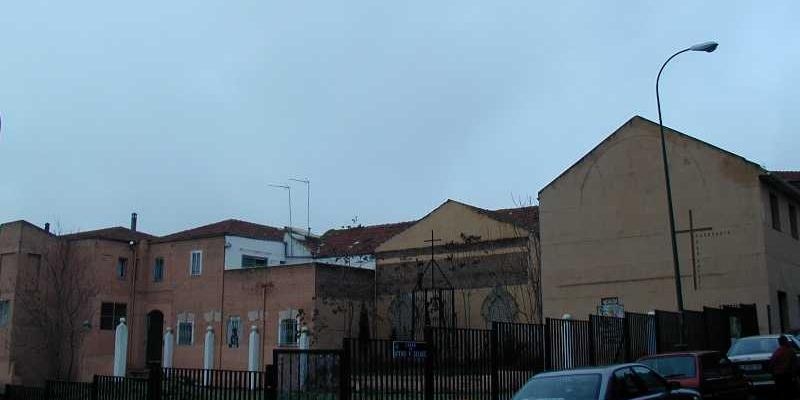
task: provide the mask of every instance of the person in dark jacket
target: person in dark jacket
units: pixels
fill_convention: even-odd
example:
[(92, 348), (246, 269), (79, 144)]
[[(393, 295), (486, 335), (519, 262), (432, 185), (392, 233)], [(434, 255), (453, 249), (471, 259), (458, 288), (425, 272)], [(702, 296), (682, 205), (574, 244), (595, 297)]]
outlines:
[(778, 337), (779, 346), (772, 355), (769, 362), (770, 369), (774, 378), (776, 393), (779, 399), (792, 399), (794, 394), (794, 382), (796, 359), (796, 354), (787, 337), (783, 335)]

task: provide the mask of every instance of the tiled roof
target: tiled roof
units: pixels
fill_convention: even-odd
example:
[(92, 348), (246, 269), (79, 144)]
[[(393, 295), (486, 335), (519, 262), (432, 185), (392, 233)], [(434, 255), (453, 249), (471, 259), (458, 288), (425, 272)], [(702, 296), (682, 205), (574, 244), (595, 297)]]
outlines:
[(526, 206), (526, 207), (492, 210), (487, 210), (491, 217), (502, 222), (507, 222), (531, 231), (537, 231), (539, 224), (539, 206)]
[(771, 173), (781, 178), (794, 186), (800, 190), (800, 171), (772, 171)]
[(155, 239), (154, 242), (163, 242), (180, 241), (222, 236), (237, 236), (255, 239), (275, 241), (283, 241), (284, 233), (282, 229), (277, 228), (234, 219), (229, 219), (223, 221), (175, 233)]
[(321, 238), (321, 242), (316, 251), (315, 257), (337, 257), (342, 256), (372, 254), (377, 247), (389, 239), (412, 225), (416, 222), (414, 221), (368, 226), (360, 226), (344, 229), (333, 229), (326, 232)]
[(152, 239), (156, 237), (143, 232), (135, 231), (119, 226), (118, 227), (114, 227), (62, 235), (61, 237), (67, 240), (74, 240), (97, 239), (128, 242), (131, 241), (137, 241), (145, 239)]

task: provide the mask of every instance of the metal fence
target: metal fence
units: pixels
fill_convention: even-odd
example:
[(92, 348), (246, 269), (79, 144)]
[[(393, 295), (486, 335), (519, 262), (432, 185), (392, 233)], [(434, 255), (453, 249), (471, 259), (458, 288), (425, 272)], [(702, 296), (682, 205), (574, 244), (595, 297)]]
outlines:
[(707, 349), (726, 350), (732, 338), (759, 334), (755, 306), (726, 306), (721, 309), (705, 308), (702, 312), (688, 311), (683, 314), (683, 336), (680, 329), (681, 313), (660, 311), (650, 314), (626, 313), (624, 318), (592, 315), (588, 320), (547, 319), (544, 324), (493, 323), (491, 329), (424, 328), (423, 341), (411, 341), (376, 339), (345, 339), (342, 350), (274, 350), (272, 365), (259, 372), (173, 368), (152, 370), (148, 379), (96, 376), (91, 383), (48, 381), (44, 388), (32, 388), (15, 385), (6, 385), (6, 398), (24, 400), (118, 399), (123, 400), (206, 399), (239, 400), (318, 399), (322, 400), (377, 399), (509, 399), (531, 376), (543, 371), (595, 366), (634, 361), (645, 355), (674, 350), (678, 348), (692, 350)]
[(273, 365), (275, 377), (275, 389), (278, 398), (286, 398), (302, 400), (307, 399), (340, 399), (342, 388), (340, 384), (343, 372), (341, 368), (341, 351), (335, 350), (309, 350), (287, 349), (276, 349), (273, 353)]

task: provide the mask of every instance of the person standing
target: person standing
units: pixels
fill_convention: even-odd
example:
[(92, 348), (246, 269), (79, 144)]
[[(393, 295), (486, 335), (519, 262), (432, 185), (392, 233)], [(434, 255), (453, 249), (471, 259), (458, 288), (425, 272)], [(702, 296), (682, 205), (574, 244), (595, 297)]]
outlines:
[(792, 399), (794, 395), (794, 380), (796, 372), (795, 366), (796, 364), (796, 354), (787, 337), (781, 334), (778, 339), (779, 346), (772, 355), (769, 362), (769, 366), (775, 381), (775, 387), (776, 393), (779, 399)]

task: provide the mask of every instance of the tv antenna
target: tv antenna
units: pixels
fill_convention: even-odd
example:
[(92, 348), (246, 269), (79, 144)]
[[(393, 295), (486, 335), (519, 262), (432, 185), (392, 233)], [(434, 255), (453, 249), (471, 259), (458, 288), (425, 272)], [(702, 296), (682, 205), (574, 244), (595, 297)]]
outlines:
[(310, 222), (310, 180), (306, 178), (306, 179), (289, 178), (290, 181), (305, 183), (307, 188), (307, 233), (309, 234), (311, 233)]
[(279, 188), (287, 190), (288, 194), (289, 208), (289, 224), (288, 228), (289, 232), (289, 244), (290, 256), (293, 256), (293, 240), (291, 232), (292, 232), (292, 212), (291, 191), (291, 187), (288, 185), (268, 184), (268, 186), (275, 188)]

